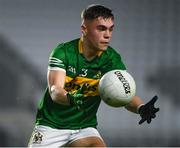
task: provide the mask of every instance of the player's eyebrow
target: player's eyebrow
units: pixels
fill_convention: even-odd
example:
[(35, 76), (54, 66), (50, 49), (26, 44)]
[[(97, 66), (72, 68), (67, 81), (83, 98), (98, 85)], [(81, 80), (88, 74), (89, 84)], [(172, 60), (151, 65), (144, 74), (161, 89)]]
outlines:
[(98, 25), (97, 28), (98, 30), (103, 31), (108, 29), (112, 30), (114, 27), (114, 23), (112, 26), (108, 27), (107, 27), (104, 25)]

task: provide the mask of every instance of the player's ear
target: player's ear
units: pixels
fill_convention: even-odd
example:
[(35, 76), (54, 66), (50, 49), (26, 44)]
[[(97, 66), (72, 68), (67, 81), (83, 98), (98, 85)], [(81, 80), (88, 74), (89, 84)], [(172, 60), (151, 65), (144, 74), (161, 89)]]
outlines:
[(87, 29), (84, 23), (83, 25), (82, 23), (81, 27), (81, 31), (84, 36), (86, 36), (87, 32)]

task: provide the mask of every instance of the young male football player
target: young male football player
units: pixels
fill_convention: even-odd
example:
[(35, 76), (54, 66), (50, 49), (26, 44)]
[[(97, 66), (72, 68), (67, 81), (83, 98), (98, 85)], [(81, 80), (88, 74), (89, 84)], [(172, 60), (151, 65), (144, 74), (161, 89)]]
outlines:
[[(97, 89), (100, 78), (107, 72), (111, 70), (118, 69), (126, 70), (126, 68), (119, 54), (111, 47), (109, 45), (111, 39), (114, 26), (114, 17), (111, 10), (101, 5), (91, 5), (82, 11), (82, 22), (81, 27), (82, 37), (68, 42), (59, 44), (52, 52), (49, 59), (48, 76), (48, 86), (40, 102), (36, 118), (36, 123), (29, 145), (31, 147), (49, 147), (72, 146), (87, 147), (91, 146), (96, 147), (105, 147), (106, 145), (96, 128), (97, 124), (96, 114), (101, 101)], [(149, 103), (144, 105), (142, 100), (136, 95), (129, 104), (124, 107), (128, 110), (138, 114), (142, 117), (140, 124), (146, 121), (150, 123), (152, 118), (155, 118), (155, 114), (159, 109), (154, 107), (154, 104), (157, 99), (156, 95)]]

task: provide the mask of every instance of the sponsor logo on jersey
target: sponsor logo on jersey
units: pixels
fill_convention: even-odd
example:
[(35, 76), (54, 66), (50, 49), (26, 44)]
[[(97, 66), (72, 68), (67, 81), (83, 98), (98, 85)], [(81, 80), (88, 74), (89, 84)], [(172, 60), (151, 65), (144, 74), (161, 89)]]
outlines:
[(83, 93), (85, 97), (86, 96), (96, 96), (100, 93), (98, 93), (98, 88), (99, 80), (92, 79), (81, 77), (76, 77), (75, 79), (68, 77), (66, 77), (65, 89), (70, 92), (76, 92), (82, 85), (86, 84), (86, 88), (85, 88)]

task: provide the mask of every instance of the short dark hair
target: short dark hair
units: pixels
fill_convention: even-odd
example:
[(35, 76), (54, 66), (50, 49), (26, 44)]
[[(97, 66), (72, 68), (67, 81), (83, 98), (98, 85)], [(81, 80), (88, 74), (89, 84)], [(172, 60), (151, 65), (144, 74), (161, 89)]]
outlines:
[(99, 17), (103, 17), (105, 19), (110, 18), (114, 19), (114, 14), (113, 16), (112, 10), (104, 6), (97, 4), (95, 5), (94, 3), (93, 5), (89, 5), (87, 8), (82, 11), (81, 16), (82, 20), (92, 20)]

